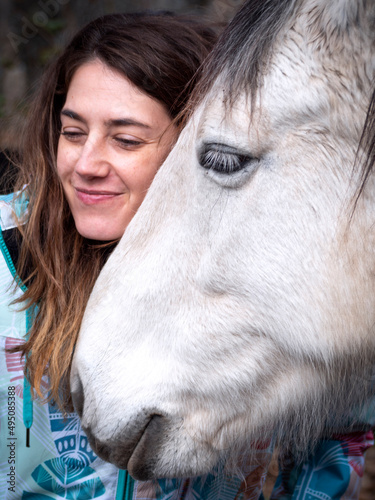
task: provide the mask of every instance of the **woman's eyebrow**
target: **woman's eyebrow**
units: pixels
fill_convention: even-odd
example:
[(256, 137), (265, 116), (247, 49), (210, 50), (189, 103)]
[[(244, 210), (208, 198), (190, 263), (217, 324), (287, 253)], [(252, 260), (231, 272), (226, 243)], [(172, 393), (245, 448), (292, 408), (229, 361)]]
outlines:
[(149, 129), (152, 127), (151, 126), (142, 122), (140, 122), (131, 118), (119, 118), (117, 119), (111, 119), (105, 122), (105, 125), (109, 127), (124, 126), (135, 126)]
[(80, 115), (74, 111), (69, 109), (64, 109), (61, 111), (61, 115), (66, 116), (75, 120), (79, 121), (83, 123), (86, 123), (86, 120)]
[[(104, 122), (105, 126), (109, 127), (128, 126), (133, 126), (140, 127), (146, 129), (151, 129), (152, 127), (146, 123), (140, 122), (132, 118), (119, 118), (115, 119), (111, 119)], [(60, 114), (75, 120), (83, 123), (87, 123), (85, 119), (75, 111), (68, 109), (63, 109)]]

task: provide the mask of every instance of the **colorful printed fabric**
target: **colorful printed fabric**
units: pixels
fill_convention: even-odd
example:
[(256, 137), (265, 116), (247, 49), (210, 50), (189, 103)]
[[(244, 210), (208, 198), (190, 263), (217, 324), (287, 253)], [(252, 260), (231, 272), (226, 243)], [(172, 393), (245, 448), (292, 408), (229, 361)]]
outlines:
[(195, 478), (179, 479), (164, 479), (153, 482), (136, 482), (133, 500), (257, 500), (260, 498), (270, 461), (272, 457), (272, 446), (268, 443), (259, 443), (254, 447), (257, 450), (255, 459), (251, 465), (247, 465), (246, 461), (238, 466), (238, 474), (230, 474), (226, 473), (225, 469), (220, 469), (207, 475)]
[(364, 433), (360, 432), (344, 435), (336, 435), (333, 439), (320, 441), (310, 458), (297, 468), (291, 458), (290, 463), (284, 463), (282, 467), (270, 500), (357, 500), (359, 496), (362, 478), (364, 473), (365, 455), (366, 450), (374, 444), (374, 437), (372, 431)]
[(244, 478), (232, 476), (226, 476), (224, 472), (213, 473), (198, 478), (178, 479), (166, 479), (153, 482), (136, 482), (136, 486), (134, 494), (133, 500), (219, 500), (256, 500), (260, 497), (267, 470), (267, 467), (259, 466), (254, 466), (247, 476)]

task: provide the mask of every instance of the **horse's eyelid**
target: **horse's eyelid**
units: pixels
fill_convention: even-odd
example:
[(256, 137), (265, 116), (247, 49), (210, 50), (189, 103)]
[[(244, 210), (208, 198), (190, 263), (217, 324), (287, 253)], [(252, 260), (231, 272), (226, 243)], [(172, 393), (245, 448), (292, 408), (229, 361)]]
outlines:
[(199, 163), (204, 169), (213, 171), (223, 175), (229, 176), (245, 169), (247, 166), (255, 161), (259, 162), (259, 159), (247, 154), (242, 154), (235, 151), (225, 151), (224, 148), (214, 147), (205, 147), (199, 156)]
[(216, 155), (231, 156), (233, 157), (241, 163), (249, 162), (254, 160), (259, 161), (259, 158), (253, 156), (249, 154), (243, 154), (234, 152), (215, 150), (206, 150), (201, 152), (199, 156), (200, 160), (206, 159), (208, 155)]

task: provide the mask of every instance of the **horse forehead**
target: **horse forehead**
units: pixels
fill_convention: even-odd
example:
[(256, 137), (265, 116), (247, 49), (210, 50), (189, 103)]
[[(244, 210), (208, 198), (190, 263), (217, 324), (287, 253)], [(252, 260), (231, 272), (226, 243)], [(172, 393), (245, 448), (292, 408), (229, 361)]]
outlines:
[(221, 78), (217, 80), (198, 112), (198, 137), (214, 134), (218, 134), (227, 137), (234, 134), (239, 138), (248, 136), (250, 123), (256, 127), (257, 131), (263, 134), (283, 124), (298, 126), (300, 121), (310, 120), (317, 116), (321, 116), (331, 103), (334, 94), (335, 82), (331, 81), (328, 87), (327, 82), (327, 77), (323, 70), (319, 61), (304, 52), (294, 39), (297, 35), (293, 32), (292, 37), (287, 39), (280, 47), (275, 47), (275, 51), (272, 57), (272, 62), (263, 78), (262, 87), (257, 91), (254, 101), (246, 90), (246, 84), (244, 80), (244, 90), (233, 99), (228, 88), (227, 82)]
[(236, 100), (230, 108), (226, 100), (226, 88), (220, 84), (215, 86), (207, 100), (203, 103), (198, 111), (196, 120), (198, 124), (197, 138), (207, 141), (218, 142), (226, 142), (231, 139), (234, 141), (237, 146), (240, 146), (242, 141), (247, 146), (249, 129), (249, 108), (245, 93), (242, 93)]
[(315, 68), (312, 62), (308, 68), (295, 65), (290, 61), (288, 66), (284, 56), (280, 56), (280, 65), (274, 64), (265, 78), (264, 83), (251, 106), (251, 99), (244, 90), (230, 106), (226, 98), (227, 88), (218, 82), (199, 110), (197, 120), (197, 140), (203, 142), (230, 143), (247, 151), (250, 142), (254, 154), (268, 148), (271, 143), (288, 133), (294, 133), (307, 126), (311, 126), (311, 132), (317, 131), (321, 140), (326, 136), (341, 135), (357, 139), (357, 132), (364, 118), (364, 108), (366, 103), (352, 98), (359, 89), (342, 75), (330, 79), (329, 85), (327, 85), (327, 75)]
[(308, 77), (301, 70), (300, 75), (292, 75), (294, 71), (291, 67), (289, 76), (284, 73), (280, 78), (278, 70), (270, 71), (252, 106), (250, 97), (244, 90), (230, 106), (226, 97), (227, 91), (223, 85), (216, 85), (198, 113), (197, 139), (206, 142), (230, 143), (246, 150), (251, 142), (252, 152), (256, 155), (259, 148), (259, 153), (272, 140), (289, 131), (297, 128), (305, 124), (327, 116), (332, 99), (329, 94), (324, 88), (320, 88), (319, 82), (315, 81), (314, 85), (308, 85)]

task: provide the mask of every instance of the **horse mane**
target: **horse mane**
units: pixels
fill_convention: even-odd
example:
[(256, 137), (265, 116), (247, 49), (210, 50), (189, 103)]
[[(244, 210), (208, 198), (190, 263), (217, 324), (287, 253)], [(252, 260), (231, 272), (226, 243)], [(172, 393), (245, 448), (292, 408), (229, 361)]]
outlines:
[(190, 111), (198, 105), (213, 86), (219, 77), (227, 89), (224, 98), (227, 103), (231, 106), (241, 90), (245, 90), (251, 97), (252, 104), (260, 86), (264, 72), (269, 61), (272, 48), (275, 40), (282, 29), (292, 17), (297, 0), (248, 0), (237, 13), (220, 36), (218, 41), (205, 63), (201, 79), (193, 93), (190, 103), (192, 107)]
[(331, 5), (324, 0), (313, 0), (305, 4), (300, 0), (247, 0), (221, 34), (213, 50), (206, 60), (201, 75), (200, 81), (194, 90), (190, 103), (193, 108), (203, 100), (218, 79), (226, 90), (224, 98), (230, 106), (242, 90), (251, 96), (252, 101), (261, 85), (264, 74), (270, 60), (273, 46), (281, 31), (290, 28), (295, 20), (296, 10), (300, 9), (307, 15), (310, 21), (307, 28), (316, 44), (324, 46), (327, 41), (327, 37), (323, 30), (328, 31), (330, 40), (333, 45), (330, 50), (336, 50), (334, 43), (341, 42), (342, 35), (348, 30), (348, 26), (354, 19), (361, 22), (369, 0), (342, 0), (342, 5)]

